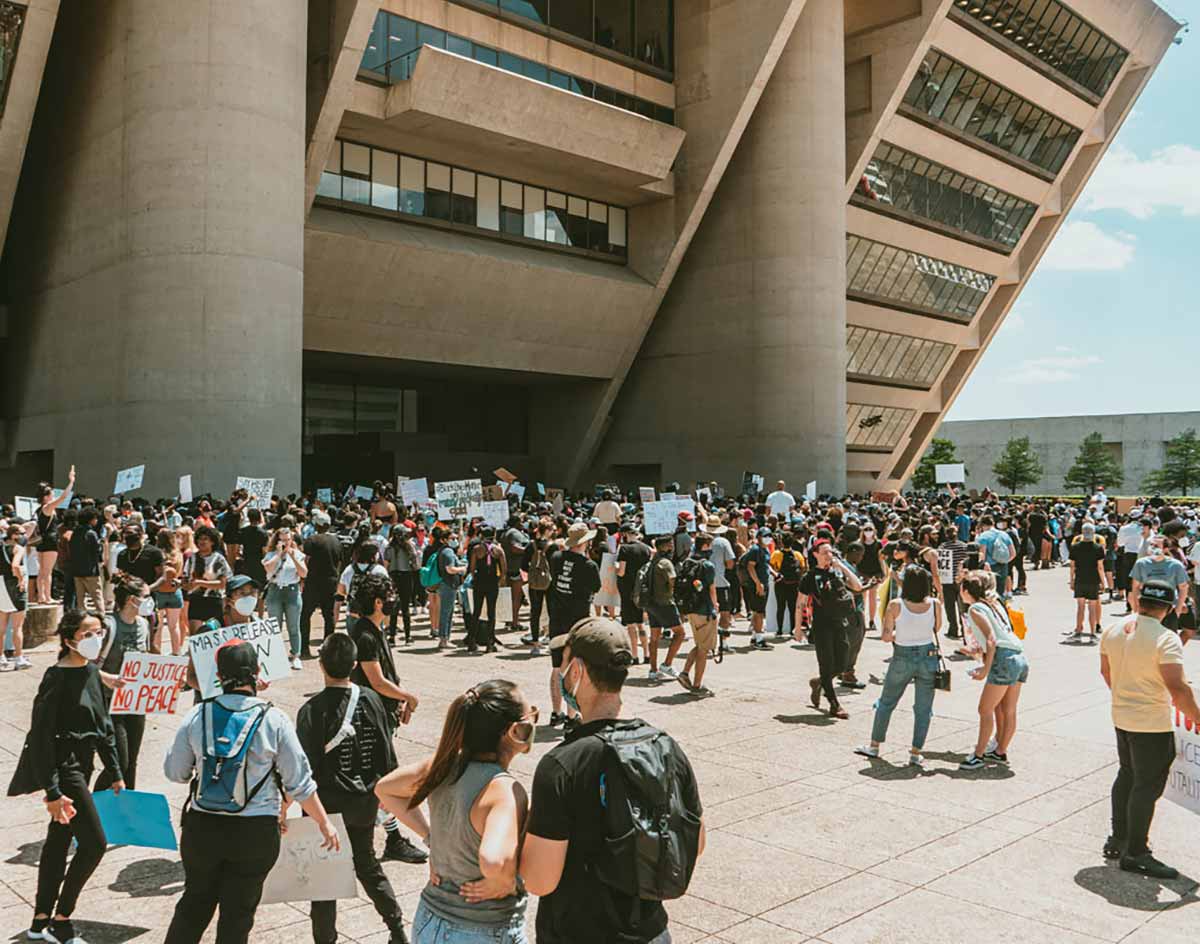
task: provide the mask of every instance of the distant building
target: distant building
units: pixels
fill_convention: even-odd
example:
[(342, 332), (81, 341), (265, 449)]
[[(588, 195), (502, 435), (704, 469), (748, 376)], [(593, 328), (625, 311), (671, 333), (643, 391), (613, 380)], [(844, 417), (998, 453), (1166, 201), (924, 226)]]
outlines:
[(1043, 464), (1044, 476), (1039, 483), (1021, 491), (1031, 494), (1062, 494), (1067, 492), (1062, 480), (1075, 460), (1084, 437), (1095, 432), (1101, 433), (1106, 448), (1121, 465), (1124, 473), (1124, 486), (1109, 485), (1106, 489), (1110, 494), (1131, 494), (1146, 491), (1142, 483), (1148, 474), (1163, 466), (1166, 442), (1189, 429), (1200, 431), (1200, 412), (1172, 412), (1090, 416), (1078, 416), (945, 422), (936, 435), (953, 441), (967, 468), (967, 488), (989, 487), (1002, 491), (991, 469), (1010, 439), (1027, 436)]

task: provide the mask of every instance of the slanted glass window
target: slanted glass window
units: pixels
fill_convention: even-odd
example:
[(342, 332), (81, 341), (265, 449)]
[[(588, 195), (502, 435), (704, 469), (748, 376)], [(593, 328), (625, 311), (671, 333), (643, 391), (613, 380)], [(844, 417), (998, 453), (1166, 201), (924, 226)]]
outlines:
[(1015, 247), (1036, 212), (1036, 206), (981, 181), (887, 143), (881, 143), (865, 170), (852, 198), (856, 204), (885, 212), (898, 211), (942, 224), (954, 230), (1000, 244), (1006, 251)]
[(453, 34), (447, 34), (446, 50), (468, 58), (472, 58), (474, 45), (470, 40)]
[(975, 315), (995, 281), (993, 276), (907, 250), (847, 234), (847, 296), (871, 303), (893, 305), (905, 309), (968, 321)]
[(927, 389), (931, 387), (954, 351), (953, 345), (914, 337), (854, 326), (847, 329), (847, 371), (849, 375), (910, 385)]
[(978, 24), (977, 28), (984, 30), (1041, 61), (1055, 73), (1099, 97), (1105, 94), (1127, 58), (1127, 52), (1104, 34), (1057, 0), (957, 0), (951, 10), (956, 17)]
[(534, 21), (543, 24), (548, 24), (548, 10), (549, 0), (500, 0), (500, 8), (505, 11)]
[(916, 415), (916, 410), (865, 404), (847, 403), (847, 416), (846, 441), (848, 447), (890, 451), (898, 444)]
[(1046, 172), (1048, 177), (1056, 175), (1079, 139), (1081, 131), (936, 50), (931, 50), (919, 68), (904, 97), (904, 105), (916, 113), (927, 116), (953, 129), (966, 138), (974, 138), (987, 143)]

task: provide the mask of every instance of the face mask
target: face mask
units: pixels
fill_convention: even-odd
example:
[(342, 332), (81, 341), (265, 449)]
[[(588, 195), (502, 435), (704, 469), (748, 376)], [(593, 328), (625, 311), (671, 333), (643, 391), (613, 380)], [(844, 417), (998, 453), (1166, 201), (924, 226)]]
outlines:
[(99, 657), (102, 646), (102, 638), (96, 634), (85, 638), (73, 646), (72, 646), (79, 655), (89, 661), (94, 661)]
[(359, 563), (355, 565), (360, 572), (366, 572), (371, 565), (368, 563)]
[(234, 600), (234, 608), (240, 615), (248, 617), (254, 613), (258, 602), (256, 596), (244, 596)]
[(576, 684), (574, 692), (569, 691), (566, 684), (566, 671), (560, 672), (560, 688), (563, 699), (571, 710), (576, 712), (580, 712), (579, 704), (576, 696), (582, 679)]
[(153, 615), (155, 608), (154, 602), (152, 598), (142, 598), (139, 604), (139, 615), (147, 617)]

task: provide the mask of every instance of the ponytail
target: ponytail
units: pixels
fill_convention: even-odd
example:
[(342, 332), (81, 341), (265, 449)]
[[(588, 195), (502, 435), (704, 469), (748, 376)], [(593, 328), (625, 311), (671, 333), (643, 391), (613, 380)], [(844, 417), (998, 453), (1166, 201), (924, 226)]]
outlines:
[(456, 698), (448, 708), (441, 736), (428, 772), (419, 785), (409, 804), (409, 809), (415, 809), (442, 783), (456, 781), (461, 774), (464, 766), (462, 751), (468, 713), (476, 691), (472, 689)]

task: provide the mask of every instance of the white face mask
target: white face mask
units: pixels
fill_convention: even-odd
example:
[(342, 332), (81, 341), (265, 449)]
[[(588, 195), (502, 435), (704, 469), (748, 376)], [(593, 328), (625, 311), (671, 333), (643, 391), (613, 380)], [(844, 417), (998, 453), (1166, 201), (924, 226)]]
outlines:
[(244, 596), (234, 600), (234, 608), (241, 616), (249, 616), (254, 613), (258, 602), (256, 596)]
[(149, 597), (145, 597), (140, 600), (138, 611), (141, 616), (147, 617), (152, 615), (155, 611), (155, 605), (153, 599)]
[(77, 653), (89, 661), (94, 661), (99, 657), (102, 646), (102, 638), (96, 634), (85, 638), (73, 646)]

